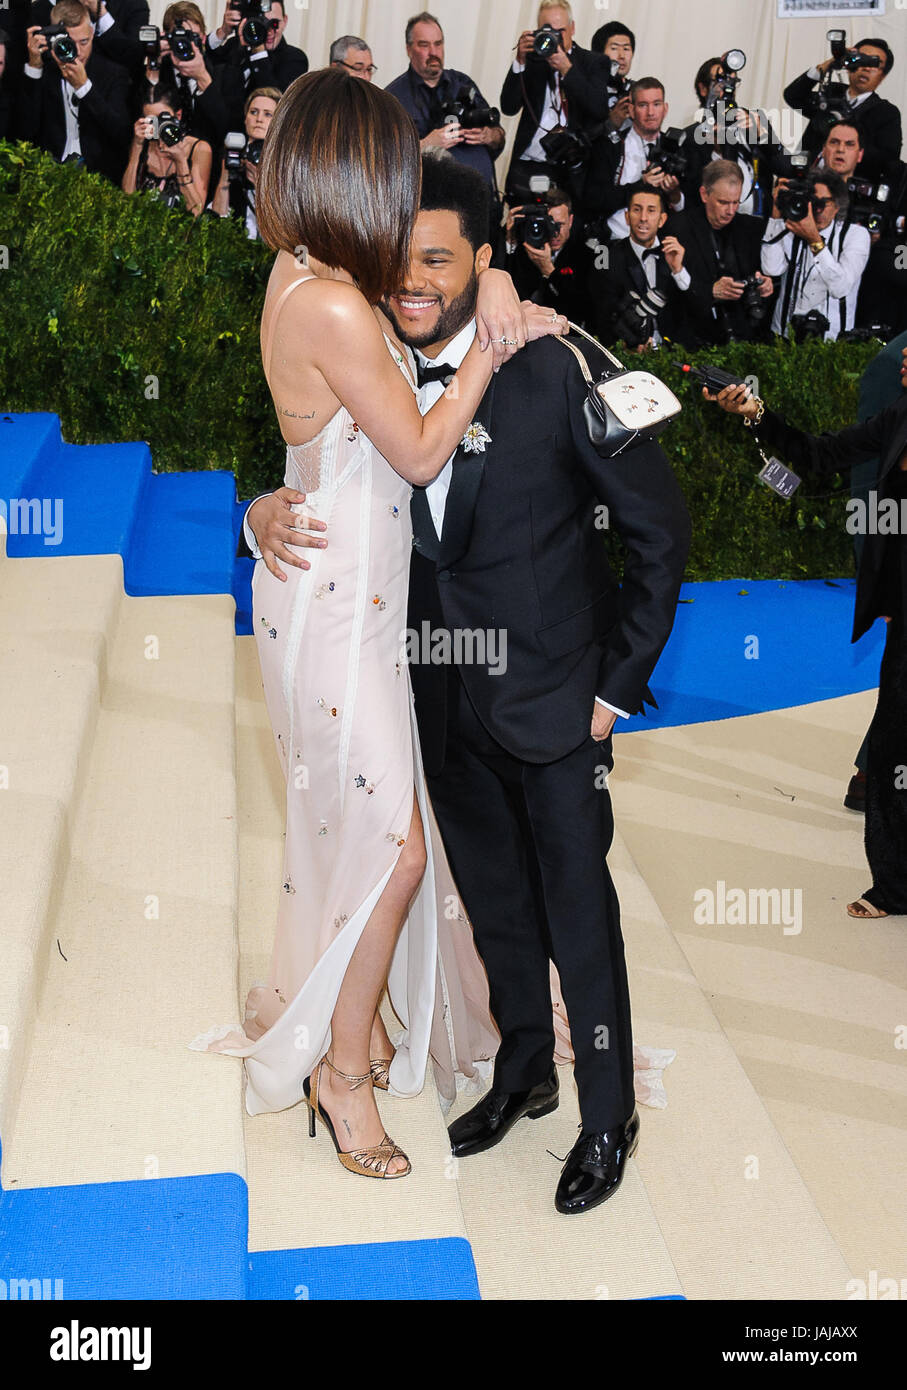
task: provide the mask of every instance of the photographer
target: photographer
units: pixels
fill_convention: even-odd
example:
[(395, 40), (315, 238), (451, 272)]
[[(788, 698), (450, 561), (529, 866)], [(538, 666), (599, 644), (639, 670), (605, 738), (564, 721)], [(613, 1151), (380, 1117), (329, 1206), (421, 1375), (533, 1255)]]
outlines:
[(170, 207), (182, 206), (196, 218), (203, 210), (213, 154), (207, 143), (187, 134), (182, 124), (177, 94), (173, 90), (156, 89), (142, 105), (142, 115), (135, 121), (131, 151), (121, 185), (125, 193), (152, 192)]
[(49, 152), (59, 163), (79, 159), (89, 171), (100, 173), (119, 185), (126, 161), (131, 129), (129, 101), (129, 78), (125, 69), (93, 50), (93, 31), (88, 12), (79, 0), (61, 0), (51, 9), (51, 22), (65, 31), (49, 40), (35, 24), (28, 28), (28, 45), (23, 80), (18, 93), (14, 124), (16, 138), (27, 140)]
[(504, 148), (505, 133), (500, 124), (500, 113), (490, 108), (468, 74), (445, 68), (444, 36), (439, 21), (425, 11), (408, 21), (405, 37), (409, 68), (386, 88), (414, 119), (423, 149), (438, 148), (449, 151), (457, 161), (476, 169), (493, 189), (497, 190), (494, 161)]
[(761, 220), (739, 212), (743, 180), (738, 164), (717, 159), (704, 167), (698, 202), (691, 201), (688, 212), (670, 218), (669, 228), (686, 248), (685, 265), (693, 279), (686, 308), (695, 315), (697, 331), (703, 343), (715, 345), (734, 340), (754, 340), (768, 335), (768, 302), (773, 290), (773, 283), (760, 269), (763, 226)]
[[(836, 118), (858, 115), (864, 138), (863, 174), (870, 179), (883, 178), (891, 172), (900, 155), (902, 139), (900, 112), (896, 106), (878, 95), (877, 89), (892, 68), (894, 55), (884, 39), (862, 39), (853, 50), (847, 50), (843, 41), (843, 31), (829, 31), (841, 33), (842, 39), (833, 44), (833, 56), (794, 80), (784, 91), (784, 100), (788, 105), (810, 117), (802, 142), (803, 151), (814, 157), (824, 144), (829, 127)], [(828, 83), (828, 73), (843, 70), (847, 73), (847, 83)], [(871, 67), (860, 63), (860, 56), (877, 64)]]
[(630, 235), (609, 247), (607, 268), (594, 269), (590, 276), (590, 316), (594, 333), (606, 346), (622, 340), (638, 350), (660, 344), (663, 339), (686, 343), (696, 339), (688, 326), (688, 306), (691, 277), (684, 265), (685, 247), (671, 234), (659, 241), (659, 233), (667, 221), (666, 199), (662, 190), (641, 182), (627, 188), (625, 217)]
[(229, 0), (220, 26), (207, 36), (206, 47), (208, 55), (214, 63), (230, 62), (241, 70), (246, 94), (259, 87), (270, 87), (285, 91), (292, 81), (309, 70), (308, 58), (304, 51), (287, 43), (284, 37), (287, 20), (283, 0), (275, 0), (268, 6), (266, 0), (249, 0), (245, 3), (230, 4)]
[[(868, 737), (865, 808), (865, 849), (873, 882), (870, 889), (846, 907), (849, 916), (863, 919), (907, 913), (907, 789), (901, 789), (897, 770), (907, 765), (907, 536), (900, 524), (890, 530), (879, 525), (867, 527), (858, 573), (852, 641), (857, 641), (880, 616), (888, 623), (877, 706)], [(744, 416), (758, 438), (798, 472), (823, 471), (827, 476), (874, 457), (881, 460), (876, 491), (877, 505), (902, 517), (907, 509), (907, 389), (899, 400), (862, 423), (817, 436), (791, 426), (742, 386), (730, 385), (714, 397), (703, 391), (704, 398), (717, 401), (724, 410)], [(902, 386), (907, 388), (907, 348), (903, 349)]]
[(751, 111), (737, 105), (736, 94), (745, 57), (741, 50), (730, 50), (722, 56), (710, 59), (701, 65), (694, 80), (694, 90), (701, 109), (697, 118), (685, 131), (685, 146), (690, 162), (688, 176), (683, 188), (688, 197), (695, 198), (706, 164), (721, 158), (738, 165), (743, 180), (739, 211), (767, 220), (771, 205), (774, 175), (781, 172), (785, 151), (767, 116), (761, 110)]
[(831, 171), (807, 174), (803, 180), (778, 180), (771, 217), (764, 232), (761, 260), (762, 270), (769, 276), (782, 277), (771, 326), (774, 333), (784, 335), (791, 320), (804, 319), (803, 330), (819, 333), (823, 318), (828, 323), (822, 336), (829, 341), (853, 327), (860, 281), (870, 254), (870, 236), (866, 228), (851, 221), (847, 215), (849, 199), (844, 180)]
[[(242, 73), (235, 63), (213, 64), (204, 54), (205, 27), (200, 10), (191, 0), (180, 0), (166, 9), (163, 17), (159, 59), (146, 65), (148, 81), (176, 89), (187, 132), (202, 139), (216, 152), (221, 151), (227, 132), (241, 128), (245, 97)], [(206, 201), (215, 192), (220, 172), (220, 156), (216, 153)]]
[[(590, 127), (595, 130), (609, 117), (609, 63), (600, 55), (586, 52), (575, 41), (575, 26), (569, 4), (542, 3), (538, 11), (536, 31), (524, 31), (517, 42), (516, 55), (502, 87), (501, 108), (505, 115), (520, 115), (507, 182), (506, 200), (512, 205), (523, 201), (529, 192), (529, 178), (543, 174), (575, 191), (581, 179), (578, 171), (587, 153)], [(544, 143), (556, 132), (572, 136), (552, 153)]]
[(612, 66), (608, 82), (609, 96), (609, 108), (608, 119), (614, 129), (618, 130), (630, 124), (630, 84), (629, 74), (635, 52), (635, 36), (629, 28), (616, 20), (602, 26), (593, 36), (590, 46), (591, 52), (602, 54)]
[(255, 209), (257, 177), (263, 141), (282, 94), (277, 88), (261, 88), (255, 90), (246, 100), (244, 131), (245, 143), (241, 150), (232, 148), (225, 153), (219, 185), (211, 204), (211, 210), (221, 217), (233, 216), (241, 222), (249, 239), (259, 239)]
[(854, 177), (864, 157), (863, 137), (859, 126), (854, 121), (842, 120), (833, 124), (829, 130), (822, 148), (811, 166), (814, 171), (828, 170), (838, 175), (846, 181)]
[(511, 274), (519, 297), (553, 309), (581, 327), (585, 326), (588, 306), (587, 282), (593, 263), (592, 253), (573, 232), (574, 226), (573, 202), (568, 192), (558, 188), (549, 188), (539, 201), (510, 209), (505, 228), (504, 254), (495, 262)]
[(872, 245), (869, 260), (861, 281), (855, 321), (856, 329), (867, 329), (882, 325), (887, 327), (886, 337), (907, 330), (907, 256), (904, 249), (907, 244), (907, 164), (899, 160), (894, 171), (889, 174), (890, 182), (888, 196), (883, 205), (879, 230), (874, 230), (877, 204), (868, 203), (870, 217), (869, 228)]
[(624, 214), (626, 186), (642, 181), (662, 191), (671, 211), (682, 211), (684, 203), (679, 174), (665, 170), (661, 161), (686, 173), (686, 157), (674, 143), (681, 132), (661, 132), (669, 110), (663, 84), (655, 77), (645, 77), (632, 84), (630, 96), (630, 126), (623, 131), (606, 130), (594, 143), (588, 167), (583, 198), (587, 215), (600, 221), (607, 219), (607, 229), (611, 240), (620, 240), (629, 234)]
[[(149, 24), (149, 7), (145, 0), (110, 0), (109, 5), (103, 0), (83, 0), (94, 28), (94, 50), (127, 68), (133, 78), (140, 76), (143, 59), (143, 49), (138, 37), (140, 28)], [(50, 21), (50, 0), (34, 0), (31, 9), (31, 23), (47, 26)]]

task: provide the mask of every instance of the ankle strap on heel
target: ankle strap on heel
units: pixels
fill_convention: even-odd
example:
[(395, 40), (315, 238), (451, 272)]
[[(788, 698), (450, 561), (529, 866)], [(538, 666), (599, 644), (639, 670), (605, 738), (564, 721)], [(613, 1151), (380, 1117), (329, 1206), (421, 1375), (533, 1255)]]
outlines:
[(350, 1090), (354, 1090), (373, 1079), (371, 1070), (363, 1076), (358, 1076), (345, 1073), (336, 1068), (326, 1054), (323, 1059), (331, 1071), (346, 1081), (350, 1084)]

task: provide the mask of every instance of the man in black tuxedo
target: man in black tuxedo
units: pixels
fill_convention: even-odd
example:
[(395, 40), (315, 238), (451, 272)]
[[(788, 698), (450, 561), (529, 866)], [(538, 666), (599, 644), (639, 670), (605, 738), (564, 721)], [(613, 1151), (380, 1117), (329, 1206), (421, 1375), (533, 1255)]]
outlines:
[(272, 87), (285, 91), (292, 81), (309, 71), (309, 61), (303, 50), (288, 43), (284, 36), (287, 18), (283, 0), (273, 0), (264, 19), (269, 29), (263, 44), (251, 44), (245, 32), (247, 21), (229, 1), (220, 26), (206, 37), (206, 54), (215, 63), (231, 63), (241, 71), (246, 93), (261, 87)]
[(547, 174), (555, 184), (572, 183), (571, 191), (578, 192), (580, 176), (566, 174), (564, 168), (548, 156), (540, 141), (558, 126), (574, 133), (597, 128), (608, 119), (610, 63), (601, 56), (582, 49), (575, 41), (575, 26), (570, 5), (543, 3), (538, 10), (538, 27), (549, 25), (559, 34), (559, 45), (549, 57), (537, 57), (533, 51), (533, 31), (523, 31), (518, 41), (516, 55), (504, 82), (499, 103), (504, 115), (520, 115), (508, 175), (506, 196), (511, 205), (526, 199), (531, 175)]
[[(835, 84), (840, 94), (839, 112), (859, 119), (865, 146), (860, 176), (873, 180), (885, 179), (892, 171), (900, 155), (902, 140), (901, 114), (896, 105), (879, 96), (877, 89), (890, 71), (894, 61), (891, 49), (884, 39), (865, 39), (854, 45), (857, 52), (879, 59), (879, 66), (874, 68), (858, 66), (850, 70), (847, 83)], [(835, 59), (829, 58), (792, 81), (784, 91), (784, 101), (794, 109), (812, 115), (802, 139), (802, 150), (814, 156), (822, 149), (830, 123), (828, 117), (812, 112), (816, 85), (824, 73), (834, 66)]]
[[(620, 340), (634, 347), (659, 344), (664, 338), (686, 344), (698, 342), (695, 326), (695, 305), (690, 295), (691, 277), (684, 264), (685, 249), (675, 236), (658, 237), (667, 220), (666, 198), (662, 190), (641, 182), (627, 188), (626, 219), (630, 235), (603, 248), (605, 254), (596, 258), (587, 281), (588, 315), (595, 335), (608, 347)], [(641, 313), (652, 289), (663, 297), (664, 305), (652, 316)]]
[[(126, 68), (134, 78), (140, 74), (145, 50), (138, 41), (139, 29), (149, 23), (149, 8), (147, 0), (110, 0), (109, 6), (104, 0), (82, 0), (94, 27), (94, 51)], [(30, 23), (45, 26), (50, 23), (51, 0), (33, 0)]]
[(526, 207), (510, 208), (503, 235), (503, 245), (494, 262), (510, 273), (520, 298), (552, 308), (581, 327), (587, 327), (589, 300), (588, 280), (594, 264), (592, 252), (575, 232), (575, 220), (571, 196), (562, 189), (550, 188), (544, 196), (544, 205), (531, 210), (544, 212), (557, 229), (541, 247), (535, 246), (521, 239), (520, 227), (525, 225)]
[(77, 0), (63, 0), (51, 10), (51, 23), (63, 25), (78, 50), (74, 61), (61, 63), (53, 53), (45, 62), (43, 55), (49, 44), (36, 25), (30, 26), (24, 79), (19, 89), (14, 127), (16, 136), (42, 147), (60, 161), (81, 157), (86, 168), (119, 183), (125, 167), (132, 134), (128, 75), (125, 69), (94, 51), (92, 26), (86, 8)]
[(658, 162), (658, 146), (669, 111), (663, 84), (656, 77), (643, 77), (632, 83), (630, 91), (630, 124), (619, 131), (608, 126), (595, 140), (588, 163), (583, 193), (583, 205), (587, 215), (601, 223), (607, 218), (607, 233), (613, 241), (627, 236), (627, 228), (623, 214), (626, 187), (641, 180), (663, 191), (670, 210), (684, 210), (684, 196), (679, 176), (666, 173)]
[[(691, 276), (689, 304), (695, 315), (696, 328), (703, 344), (720, 345), (732, 339), (749, 340), (768, 336), (768, 301), (773, 291), (773, 281), (760, 270), (763, 220), (737, 212), (744, 180), (737, 164), (719, 159), (707, 165), (703, 171), (699, 203), (690, 202), (688, 211), (670, 216), (666, 230), (677, 237), (686, 250), (685, 265)], [(760, 303), (766, 313), (757, 321), (743, 302), (745, 278), (758, 276)]]
[[(424, 659), (409, 658), (423, 760), (436, 817), (489, 976), (491, 1009), (502, 1036), (490, 1092), (449, 1128), (454, 1155), (467, 1156), (498, 1144), (519, 1119), (551, 1112), (558, 1105), (549, 961), (558, 967), (571, 1030), (582, 1126), (558, 1183), (555, 1204), (564, 1215), (589, 1210), (615, 1192), (637, 1140), (629, 998), (617, 898), (606, 862), (614, 825), (606, 775), (613, 765), (611, 731), (616, 719), (652, 701), (646, 684), (670, 632), (691, 532), (683, 497), (661, 448), (650, 442), (619, 458), (602, 459), (588, 440), (583, 411), (587, 388), (572, 353), (554, 338), (532, 343), (494, 377), (468, 432), (479, 445), (460, 448), (430, 487), (413, 491), (414, 538), (408, 628)], [(465, 356), (475, 334), (476, 273), (489, 263), (487, 187), (476, 173), (448, 159), (426, 159), (408, 283), (383, 304), (401, 338), (418, 351), (423, 411), (428, 409)], [(486, 632), (490, 624), (506, 642), (506, 664), (436, 665), (425, 647), (424, 634)], [(287, 513), (277, 497), (257, 501), (251, 520), (273, 558), (302, 534), (281, 524)], [(608, 565), (600, 520), (606, 516), (628, 548), (622, 588)], [(605, 364), (595, 348), (586, 348), (594, 373)]]

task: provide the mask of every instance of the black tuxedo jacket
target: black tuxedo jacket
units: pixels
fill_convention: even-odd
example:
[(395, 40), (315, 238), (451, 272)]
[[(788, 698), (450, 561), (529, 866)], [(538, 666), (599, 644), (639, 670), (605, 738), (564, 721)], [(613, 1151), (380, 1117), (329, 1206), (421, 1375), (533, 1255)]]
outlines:
[[(751, 275), (760, 270), (763, 223), (761, 219), (738, 213), (722, 236), (726, 258), (724, 266), (719, 263), (711, 229), (700, 202), (690, 204), (689, 211), (670, 214), (659, 236), (675, 235), (685, 248), (684, 264), (691, 276), (688, 307), (695, 315), (695, 328), (705, 344), (721, 344), (727, 341), (728, 331), (740, 338), (752, 338), (754, 334), (738, 302), (713, 300), (712, 288), (716, 280), (729, 273), (736, 278)], [(717, 319), (712, 312), (713, 305), (718, 309)], [(771, 322), (768, 311), (765, 322)]]
[[(570, 55), (572, 68), (562, 80), (561, 87), (567, 103), (567, 126), (573, 130), (583, 129), (605, 120), (608, 114), (610, 65), (603, 56), (583, 50), (574, 42)], [(557, 76), (546, 61), (529, 59), (522, 74), (509, 70), (503, 85), (500, 101), (502, 113), (512, 116), (521, 113), (513, 148), (513, 160), (520, 159), (535, 135), (544, 106), (547, 86)]]
[(205, 91), (192, 93), (182, 84), (189, 81), (177, 73), (168, 55), (161, 59), (160, 85), (175, 87), (181, 98), (183, 121), (190, 133), (206, 141), (213, 150), (212, 183), (219, 172), (219, 162), (226, 133), (244, 130), (243, 108), (245, 97), (242, 74), (237, 66), (229, 64), (214, 65), (205, 51), (205, 65), (212, 79)]
[[(757, 431), (760, 442), (766, 442), (799, 473), (809, 469), (836, 472), (866, 460), (881, 459), (876, 490), (880, 498), (886, 495), (886, 482), (907, 450), (907, 389), (898, 401), (865, 421), (836, 432), (815, 436), (793, 427), (774, 412), (766, 410)], [(852, 641), (857, 641), (881, 613), (878, 602), (884, 552), (890, 537), (868, 534), (865, 538), (858, 574)], [(907, 615), (907, 565), (902, 564), (902, 612)], [(907, 546), (907, 538), (900, 534), (898, 544)]]
[[(618, 458), (604, 461), (588, 441), (582, 410), (587, 388), (573, 355), (552, 337), (530, 344), (495, 376), (476, 414), (491, 437), (484, 453), (456, 453), (440, 542), (432, 524), (424, 489), (414, 488), (412, 503), (414, 538), (408, 626), (417, 635), (431, 629), (506, 632), (506, 671), (495, 675), (487, 664), (460, 664), (457, 669), (482, 723), (508, 752), (529, 763), (547, 763), (566, 755), (588, 738), (596, 695), (632, 714), (652, 699), (646, 684), (669, 636), (690, 539), (690, 522), (682, 494), (661, 447), (646, 443)], [(443, 765), (450, 667), (426, 662), (409, 664), (426, 771), (433, 776)], [(604, 533), (595, 523), (605, 515), (627, 548), (622, 587), (608, 564)], [(594, 375), (607, 364), (596, 348), (579, 340)]]
[(578, 238), (575, 229), (555, 259), (552, 275), (546, 279), (527, 255), (522, 245), (517, 245), (512, 253), (507, 253), (503, 238), (501, 249), (495, 263), (510, 273), (519, 297), (554, 309), (582, 327), (588, 327), (589, 291), (589, 278), (594, 262), (593, 252)]
[[(650, 288), (641, 263), (628, 238), (610, 242), (608, 249), (608, 267), (600, 269), (593, 268), (588, 278), (588, 313), (595, 335), (609, 347), (617, 340), (615, 322), (629, 289), (644, 293)], [(656, 319), (661, 336), (676, 342), (687, 344), (699, 341), (700, 333), (694, 326), (696, 314), (687, 312), (687, 301), (693, 294), (692, 282), (688, 291), (680, 291), (662, 254), (656, 258), (656, 288), (666, 296), (666, 303)], [(695, 305), (691, 299), (691, 311)]]
[(244, 90), (247, 95), (252, 91), (262, 87), (274, 87), (284, 92), (295, 78), (309, 71), (309, 61), (304, 51), (290, 44), (282, 37), (274, 49), (251, 61), (250, 50), (233, 35), (215, 48), (204, 47), (206, 57), (212, 66), (229, 65), (241, 73)]
[[(131, 115), (129, 77), (124, 68), (106, 58), (94, 48), (85, 66), (92, 85), (86, 96), (77, 103), (81, 151), (87, 169), (104, 175), (116, 183), (120, 182), (127, 161), (133, 123)], [(58, 159), (62, 156), (66, 138), (64, 102), (59, 66), (52, 60), (45, 64), (40, 79), (24, 76), (18, 91), (15, 124), (16, 136), (41, 147)]]
[[(887, 177), (900, 156), (902, 141), (901, 115), (898, 107), (874, 91), (854, 110), (854, 117), (859, 121), (864, 143), (864, 153), (858, 171), (860, 177), (875, 180)], [(805, 73), (793, 81), (784, 91), (784, 101), (796, 110), (804, 111), (817, 84)], [(802, 148), (814, 156), (820, 151), (824, 142), (825, 128), (821, 122), (811, 118), (803, 135)]]

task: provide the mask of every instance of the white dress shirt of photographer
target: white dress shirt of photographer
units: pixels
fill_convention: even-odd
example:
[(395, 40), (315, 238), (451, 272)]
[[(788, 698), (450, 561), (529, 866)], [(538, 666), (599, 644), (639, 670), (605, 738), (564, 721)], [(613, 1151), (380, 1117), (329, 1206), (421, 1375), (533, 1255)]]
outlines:
[(776, 187), (775, 202), (763, 236), (761, 270), (770, 277), (782, 277), (772, 320), (772, 331), (783, 336), (791, 317), (815, 310), (827, 317), (829, 325), (823, 337), (829, 342), (853, 327), (861, 278), (869, 257), (871, 245), (868, 229), (847, 220), (848, 194), (844, 180), (830, 171), (823, 175), (810, 175), (807, 181), (813, 192), (806, 218), (796, 222), (780, 218), (777, 202), (778, 190), (790, 181), (781, 179)]
[[(653, 149), (657, 143), (669, 110), (663, 85), (655, 78), (644, 78), (633, 84), (630, 97), (630, 111), (631, 123), (623, 140), (623, 152), (616, 182), (622, 186), (642, 181), (663, 190), (672, 211), (676, 212), (684, 210), (684, 197), (676, 177), (667, 175), (656, 165), (649, 166)], [(612, 214), (608, 221), (609, 231), (613, 240), (624, 239), (630, 234), (623, 207)]]

